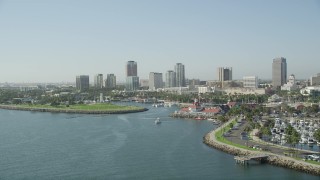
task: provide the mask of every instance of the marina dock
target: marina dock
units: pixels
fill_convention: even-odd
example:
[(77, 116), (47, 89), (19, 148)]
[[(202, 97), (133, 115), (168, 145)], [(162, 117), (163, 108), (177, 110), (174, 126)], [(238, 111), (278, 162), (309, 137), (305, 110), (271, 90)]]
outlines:
[(249, 163), (249, 161), (253, 160), (257, 161), (261, 163), (265, 162), (269, 156), (270, 155), (261, 154), (259, 155), (243, 156), (235, 156), (234, 159), (235, 159), (237, 164), (248, 165)]

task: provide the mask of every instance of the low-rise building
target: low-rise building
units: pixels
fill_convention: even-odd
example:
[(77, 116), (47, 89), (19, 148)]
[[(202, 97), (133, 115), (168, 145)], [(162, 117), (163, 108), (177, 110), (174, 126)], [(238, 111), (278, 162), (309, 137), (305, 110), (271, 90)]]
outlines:
[(316, 96), (320, 95), (320, 86), (310, 86), (306, 87), (300, 90), (300, 93), (305, 96), (309, 96), (311, 95)]
[(295, 77), (292, 73), (292, 75), (290, 75), (287, 83), (281, 86), (281, 90), (289, 91), (296, 90), (298, 87), (295, 82)]
[(320, 85), (320, 73), (317, 74), (317, 75), (310, 77), (310, 85), (313, 86)]
[(256, 76), (246, 76), (244, 77), (243, 78), (243, 87), (246, 88), (258, 88), (258, 77)]
[(228, 94), (234, 95), (235, 94), (242, 94), (246, 95), (247, 94), (251, 94), (264, 95), (265, 93), (265, 89), (261, 88), (226, 88), (228, 89), (224, 89), (223, 91)]

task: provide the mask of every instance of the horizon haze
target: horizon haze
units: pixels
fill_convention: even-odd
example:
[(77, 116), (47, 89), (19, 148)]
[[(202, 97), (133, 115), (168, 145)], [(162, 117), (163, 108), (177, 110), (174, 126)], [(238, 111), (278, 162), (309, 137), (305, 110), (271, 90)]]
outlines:
[(91, 83), (95, 74), (101, 73), (105, 76), (112, 73), (117, 76), (117, 81), (121, 82), (125, 80), (125, 66), (127, 61), (137, 61), (139, 79), (147, 79), (150, 72), (159, 72), (164, 74), (169, 70), (173, 70), (176, 63), (181, 63), (185, 65), (186, 79), (217, 80), (217, 67), (232, 67), (233, 73), (233, 79), (240, 79), (244, 76), (256, 75), (260, 79), (271, 79), (273, 58), (282, 57), (287, 58), (288, 75), (293, 74), (299, 79), (305, 79), (320, 72), (320, 56), (319, 52), (320, 42), (320, 1), (314, 0), (305, 1), (293, 0), (275, 1), (255, 1), (251, 0), (233, 1), (217, 1), (205, 0), (200, 2), (195, 0), (157, 1), (140, 0), (136, 1), (71, 0), (67, 1), (61, 0), (50, 1), (46, 0), (18, 0), (12, 1), (0, 0), (0, 59), (2, 68), (0, 72), (0, 83), (9, 82), (24, 83), (33, 82), (75, 82), (77, 75), (89, 75)]

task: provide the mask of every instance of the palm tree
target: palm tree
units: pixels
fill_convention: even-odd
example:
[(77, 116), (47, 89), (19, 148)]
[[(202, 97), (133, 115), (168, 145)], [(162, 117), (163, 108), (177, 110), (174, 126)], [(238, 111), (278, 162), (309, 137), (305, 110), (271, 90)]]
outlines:
[[(319, 144), (320, 142), (320, 130), (319, 128), (316, 132), (315, 130), (314, 137), (316, 139)], [(320, 149), (319, 150), (320, 152)]]
[(300, 138), (300, 134), (289, 124), (287, 128), (285, 129), (286, 137), (285, 137), (287, 142), (292, 148), (299, 142)]

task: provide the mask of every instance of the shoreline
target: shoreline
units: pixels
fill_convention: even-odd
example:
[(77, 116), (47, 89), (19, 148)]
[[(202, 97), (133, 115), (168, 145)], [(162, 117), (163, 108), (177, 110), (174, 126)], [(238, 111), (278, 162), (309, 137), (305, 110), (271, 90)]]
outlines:
[(231, 120), (226, 123), (218, 128), (213, 130), (206, 134), (203, 138), (203, 143), (204, 143), (210, 147), (214, 148), (229, 154), (236, 156), (244, 156), (257, 155), (262, 153), (267, 155), (270, 156), (266, 159), (266, 163), (276, 166), (287, 168), (314, 175), (319, 176), (320, 176), (320, 166), (293, 159), (293, 158), (278, 155), (268, 152), (262, 151), (264, 152), (258, 151), (252, 151), (240, 148), (220, 142), (216, 140), (215, 135), (216, 131), (218, 131), (222, 128), (227, 126), (228, 124), (232, 122), (232, 120)]
[(146, 108), (144, 108), (132, 110), (87, 110), (71, 109), (67, 109), (49, 108), (45, 108), (27, 107), (23, 107), (7, 105), (0, 105), (0, 109), (13, 110), (25, 111), (38, 112), (43, 112), (60, 113), (79, 114), (123, 114), (134, 113), (143, 112), (149, 110)]

